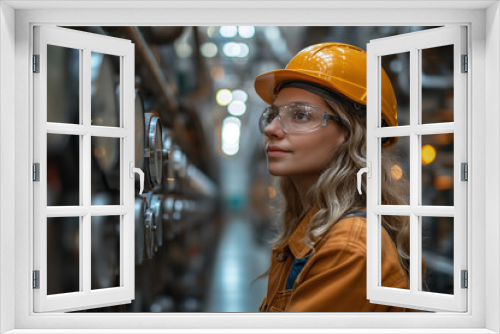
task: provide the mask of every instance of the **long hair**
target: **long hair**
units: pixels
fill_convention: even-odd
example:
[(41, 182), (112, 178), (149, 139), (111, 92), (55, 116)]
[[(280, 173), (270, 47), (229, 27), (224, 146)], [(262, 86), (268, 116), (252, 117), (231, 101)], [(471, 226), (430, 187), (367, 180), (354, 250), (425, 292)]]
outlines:
[[(324, 100), (339, 117), (348, 131), (348, 138), (332, 153), (331, 158), (322, 170), (320, 176), (304, 197), (306, 202), (302, 201), (290, 177), (275, 177), (276, 188), (279, 189), (282, 201), (275, 224), (278, 229), (277, 237), (272, 241), (274, 248), (285, 243), (307, 212), (313, 208), (317, 209), (310, 219), (304, 242), (314, 250), (313, 245), (327, 233), (332, 226), (338, 222), (346, 212), (366, 208), (366, 176), (362, 180), (362, 196), (358, 193), (355, 186), (357, 182), (357, 173), (361, 168), (366, 167), (366, 108), (362, 106), (355, 106), (353, 102), (341, 98)], [(403, 174), (397, 181), (392, 175), (393, 166), (397, 163), (392, 150), (383, 148), (382, 152), (381, 171), (381, 196), (382, 204), (401, 205), (407, 205), (409, 186), (408, 178)], [(387, 216), (382, 217), (386, 226), (390, 231), (395, 240), (399, 261), (409, 283), (409, 218), (404, 216)], [(256, 280), (269, 274), (269, 270), (265, 273), (259, 276)]]

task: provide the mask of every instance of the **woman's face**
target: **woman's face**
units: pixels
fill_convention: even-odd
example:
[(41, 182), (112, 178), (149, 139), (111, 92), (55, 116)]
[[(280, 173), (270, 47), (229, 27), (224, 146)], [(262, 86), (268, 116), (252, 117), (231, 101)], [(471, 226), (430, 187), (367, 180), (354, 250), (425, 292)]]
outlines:
[[(314, 131), (305, 133), (285, 133), (277, 117), (264, 130), (265, 137), (264, 142), (268, 163), (268, 169), (270, 174), (276, 176), (289, 176), (293, 178), (317, 178), (324, 167), (338, 146), (343, 143), (347, 136), (347, 130), (339, 125), (335, 121), (329, 120), (326, 126), (320, 128)], [(289, 87), (280, 91), (274, 102), (275, 107), (289, 104), (293, 102), (303, 102), (317, 107), (325, 111), (330, 114), (334, 115), (330, 108), (323, 98), (311, 92), (298, 88)]]

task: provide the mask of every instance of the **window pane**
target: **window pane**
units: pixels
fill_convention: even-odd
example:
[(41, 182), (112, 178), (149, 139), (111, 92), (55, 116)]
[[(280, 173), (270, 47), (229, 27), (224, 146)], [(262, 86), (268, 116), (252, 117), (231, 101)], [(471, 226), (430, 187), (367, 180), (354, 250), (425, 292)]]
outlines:
[(96, 137), (91, 137), (92, 160), (91, 183), (91, 192), (92, 194), (91, 205), (120, 205), (120, 186), (121, 182), (120, 177), (120, 138)]
[(454, 150), (454, 134), (438, 134), (436, 135), (426, 135), (422, 136), (421, 150), (422, 154), (422, 205), (429, 205), (450, 206), (454, 206), (454, 180), (453, 176), (454, 166), (453, 154)]
[[(410, 283), (409, 274), (405, 274), (409, 269), (410, 235), (410, 220), (408, 216), (399, 216), (383, 215), (381, 223), (381, 266), (381, 286), (403, 289), (409, 289)], [(399, 251), (396, 241), (399, 240)], [(398, 268), (398, 272), (394, 272), (394, 268)]]
[(115, 287), (120, 286), (120, 216), (91, 216), (91, 249), (91, 289), (97, 289)]
[(80, 205), (79, 182), (80, 184), (80, 152), (79, 154), (80, 141), (79, 136), (75, 135), (47, 134), (47, 206), (76, 206)]
[(47, 218), (47, 295), (80, 291), (79, 276), (79, 259), (80, 255), (79, 244), (79, 227), (80, 217), (63, 217), (59, 218)]
[(382, 205), (409, 205), (409, 199), (410, 186), (409, 182), (410, 174), (409, 163), (410, 141), (408, 136), (403, 136), (398, 138), (397, 143), (387, 148), (382, 149), (381, 164), (380, 170), (382, 175), (381, 182), (381, 193)]
[[(384, 69), (390, 80), (395, 93), (397, 104), (397, 114), (396, 116), (398, 125), (409, 125), (410, 123), (409, 113), (410, 91), (410, 75), (409, 64), (410, 56), (409, 52), (403, 52), (403, 53), (381, 56), (381, 63), (383, 69)], [(388, 85), (384, 85), (384, 81), (382, 81), (381, 90), (382, 97), (381, 101), (386, 101), (390, 105), (388, 97), (391, 93)], [(382, 102), (382, 106), (384, 106), (384, 102)]]
[(116, 127), (120, 126), (120, 104), (119, 106), (120, 96), (119, 84), (120, 82), (120, 57), (95, 52), (91, 52), (91, 115), (91, 124), (101, 126), (111, 126)]
[(453, 217), (422, 217), (422, 260), (422, 268), (425, 268), (424, 280), (422, 289), (425, 291), (449, 294), (453, 294), (454, 285), (453, 281), (454, 269), (453, 262), (454, 256), (454, 222)]
[(79, 84), (80, 80), (80, 50), (50, 45), (47, 45), (47, 121), (50, 122), (80, 124), (80, 88)]
[(421, 103), (422, 109), (422, 124), (446, 122), (454, 122), (454, 74), (453, 70), (454, 64), (454, 49), (452, 45), (433, 48), (425, 49), (421, 50), (422, 77), (421, 78), (422, 99)]

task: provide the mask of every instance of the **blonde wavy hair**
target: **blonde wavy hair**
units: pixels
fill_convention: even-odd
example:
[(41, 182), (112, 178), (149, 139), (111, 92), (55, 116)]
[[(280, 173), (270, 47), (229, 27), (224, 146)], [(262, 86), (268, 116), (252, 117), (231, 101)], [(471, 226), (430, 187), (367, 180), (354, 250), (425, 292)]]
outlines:
[[(362, 196), (356, 190), (357, 172), (366, 165), (366, 107), (356, 105), (351, 101), (340, 98), (334, 99), (324, 99), (335, 114), (339, 116), (343, 125), (348, 131), (348, 137), (332, 154), (330, 160), (324, 167), (320, 176), (304, 197), (306, 202), (302, 202), (298, 192), (292, 181), (289, 177), (274, 177), (274, 183), (280, 193), (281, 203), (275, 223), (278, 232), (277, 236), (272, 242), (274, 248), (285, 243), (304, 216), (313, 208), (318, 209), (311, 217), (304, 242), (314, 250), (313, 244), (323, 237), (347, 212), (366, 208), (366, 175), (362, 181)], [(382, 204), (401, 205), (407, 205), (409, 182), (404, 174), (398, 181), (392, 177), (391, 169), (396, 162), (395, 156), (391, 149), (383, 148), (382, 153), (381, 169), (382, 199)], [(404, 269), (407, 280), (409, 283), (409, 218), (404, 216), (392, 216), (386, 215), (384, 219), (385, 225), (390, 231), (395, 241), (400, 263)], [(269, 274), (269, 268), (266, 273), (259, 276), (256, 280)]]

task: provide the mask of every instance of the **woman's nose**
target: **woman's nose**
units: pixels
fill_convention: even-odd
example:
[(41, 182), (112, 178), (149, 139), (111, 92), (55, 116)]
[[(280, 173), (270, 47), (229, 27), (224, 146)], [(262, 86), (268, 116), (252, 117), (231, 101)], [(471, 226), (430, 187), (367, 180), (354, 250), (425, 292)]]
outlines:
[(266, 126), (264, 130), (265, 135), (269, 137), (282, 137), (286, 134), (285, 133), (278, 117), (275, 117), (271, 122), (271, 123)]

